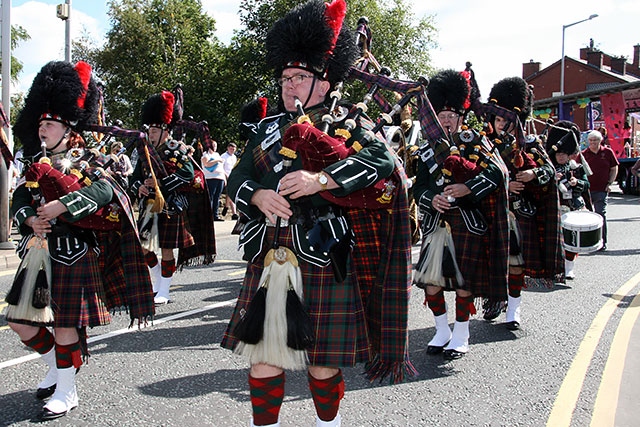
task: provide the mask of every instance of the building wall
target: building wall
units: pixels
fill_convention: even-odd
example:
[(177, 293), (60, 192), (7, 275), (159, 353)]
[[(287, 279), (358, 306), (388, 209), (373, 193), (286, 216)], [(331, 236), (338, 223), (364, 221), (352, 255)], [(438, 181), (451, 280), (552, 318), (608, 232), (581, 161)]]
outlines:
[[(569, 94), (589, 90), (591, 85), (619, 83), (624, 83), (625, 81), (610, 75), (591, 65), (589, 65), (565, 56), (564, 94)], [(530, 84), (534, 86), (534, 95), (536, 99), (544, 99), (551, 98), (560, 93), (561, 61), (557, 62), (542, 70), (528, 76), (523, 76)], [(583, 129), (588, 129), (589, 125), (585, 109), (576, 104), (573, 107), (571, 120)], [(531, 74), (532, 69), (531, 64), (523, 64), (528, 65), (526, 72)], [(525, 71), (525, 67), (523, 65), (523, 75)], [(559, 117), (553, 117), (555, 121)]]

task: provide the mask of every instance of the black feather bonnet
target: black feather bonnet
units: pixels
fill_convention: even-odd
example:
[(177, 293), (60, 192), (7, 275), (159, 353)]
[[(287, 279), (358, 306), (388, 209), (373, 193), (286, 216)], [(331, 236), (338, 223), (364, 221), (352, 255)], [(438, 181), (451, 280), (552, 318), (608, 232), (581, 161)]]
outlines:
[(471, 88), (467, 72), (460, 72), (451, 69), (441, 71), (431, 78), (427, 87), (427, 95), (436, 113), (445, 110), (455, 112), (463, 116), (468, 111), (471, 106), (470, 100)]
[(85, 125), (97, 123), (101, 95), (95, 80), (92, 76), (92, 67), (84, 61), (79, 61), (75, 65), (65, 61), (51, 61), (44, 66), (35, 77), (24, 103), (24, 107), (17, 116), (13, 131), (14, 135), (20, 140), (24, 147), (25, 155), (31, 156), (39, 152), (41, 143), (39, 139), (38, 128), (41, 120), (54, 120), (62, 123), (77, 131), (81, 131)]
[(359, 56), (354, 33), (342, 24), (346, 13), (346, 4), (344, 0), (334, 0), (328, 5), (322, 0), (311, 0), (295, 7), (282, 18), (275, 22), (266, 37), (267, 65), (275, 70), (275, 76), (279, 78), (284, 68), (299, 68), (313, 73), (317, 76), (328, 81), (333, 85), (346, 77), (350, 68)]
[(523, 79), (519, 77), (509, 77), (501, 80), (492, 87), (489, 97), (490, 102), (494, 102), (499, 106), (508, 110), (516, 112), (520, 119), (521, 123), (524, 123), (531, 113), (533, 102), (533, 91), (527, 82)]

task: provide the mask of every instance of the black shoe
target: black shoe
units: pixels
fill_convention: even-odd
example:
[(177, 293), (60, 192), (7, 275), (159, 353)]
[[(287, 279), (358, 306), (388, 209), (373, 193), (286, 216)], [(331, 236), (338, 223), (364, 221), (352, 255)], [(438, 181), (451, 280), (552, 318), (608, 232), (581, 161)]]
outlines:
[(516, 330), (520, 329), (520, 325), (519, 322), (515, 321), (513, 321), (505, 323), (505, 327), (510, 330)]
[(45, 388), (38, 388), (36, 392), (36, 398), (42, 400), (43, 400), (51, 396), (55, 392), (56, 388), (56, 384), (53, 385)]
[(234, 220), (238, 220), (239, 216), (236, 214), (232, 214), (231, 219)]
[(45, 408), (43, 408), (43, 410), (41, 414), (41, 420), (46, 421), (56, 419), (64, 416), (72, 410), (76, 408), (78, 406), (74, 406), (68, 410), (60, 413), (55, 413)]
[(447, 360), (456, 360), (461, 358), (467, 353), (460, 352), (456, 350), (452, 349), (447, 349), (449, 350), (444, 350), (443, 355), (444, 359)]
[(597, 251), (606, 251), (607, 247), (606, 244), (602, 244), (604, 245)]
[(444, 348), (448, 343), (447, 343), (442, 346), (428, 345), (426, 350), (426, 354), (431, 355), (437, 355), (443, 352)]
[(222, 211), (221, 214), (223, 217), (227, 215), (228, 210), (229, 209), (225, 206)]
[(499, 317), (500, 313), (500, 311), (498, 310), (493, 310), (491, 311), (487, 311), (483, 316), (484, 320), (488, 321), (492, 321), (498, 317)]

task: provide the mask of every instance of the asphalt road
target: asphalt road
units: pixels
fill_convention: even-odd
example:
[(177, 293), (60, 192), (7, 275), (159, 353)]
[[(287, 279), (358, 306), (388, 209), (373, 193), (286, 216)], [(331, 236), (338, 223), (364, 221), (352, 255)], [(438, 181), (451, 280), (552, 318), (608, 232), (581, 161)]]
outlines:
[[(362, 366), (344, 370), (347, 391), (340, 407), (344, 426), (588, 426), (597, 415), (609, 423), (617, 413), (601, 403), (615, 395), (615, 403), (630, 398), (634, 388), (608, 375), (611, 357), (626, 353), (627, 347), (638, 348), (638, 340), (614, 339), (615, 332), (625, 324), (624, 315), (637, 305), (632, 300), (640, 280), (640, 246), (640, 213), (638, 197), (613, 194), (609, 208), (609, 250), (577, 257), (576, 279), (551, 290), (535, 289), (523, 291), (522, 330), (511, 332), (502, 325), (504, 314), (492, 324), (476, 318), (471, 321), (470, 352), (462, 359), (450, 362), (424, 353), (434, 330), (433, 316), (423, 305), (424, 293), (414, 287), (410, 307), (410, 356), (420, 375), (400, 385), (370, 383), (361, 376)], [(187, 269), (175, 277), (172, 289), (173, 303), (159, 308), (154, 325), (140, 330), (127, 330), (128, 315), (116, 315), (110, 326), (89, 330), (91, 359), (77, 377), (80, 406), (65, 417), (47, 424), (71, 426), (248, 426), (251, 413), (248, 391), (246, 362), (219, 346), (242, 280), (244, 266), (229, 222), (217, 223), (218, 260), (212, 267)], [(45, 368), (19, 340), (0, 318), (0, 426), (26, 426), (36, 422), (42, 403), (34, 398), (34, 387), (45, 374)], [(282, 426), (315, 426), (315, 414), (304, 372), (287, 372), (286, 396), (281, 413)], [(618, 413), (616, 426), (636, 426), (635, 407), (627, 403)], [(0, 295), (5, 295), (13, 277), (7, 272), (0, 272)], [(447, 295), (449, 307), (453, 307), (453, 295)], [(624, 370), (622, 380), (631, 374)]]

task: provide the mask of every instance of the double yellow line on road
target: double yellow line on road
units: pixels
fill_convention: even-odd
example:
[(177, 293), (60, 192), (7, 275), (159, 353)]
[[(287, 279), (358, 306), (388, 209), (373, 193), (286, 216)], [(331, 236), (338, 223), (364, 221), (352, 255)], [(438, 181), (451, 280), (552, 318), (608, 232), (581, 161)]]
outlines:
[[(572, 418), (588, 369), (605, 327), (618, 306), (619, 302), (627, 296), (640, 281), (640, 272), (624, 284), (607, 301), (599, 311), (589, 327), (573, 361), (557, 394), (555, 402), (547, 422), (547, 427), (570, 427)], [(637, 294), (631, 304), (624, 313), (611, 346), (609, 355), (601, 381), (593, 412), (591, 426), (604, 427), (614, 425), (618, 396), (630, 334), (640, 312), (638, 308), (640, 298)]]

